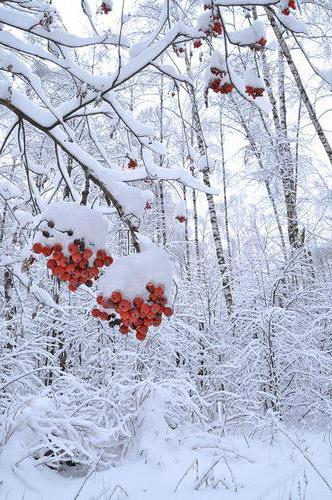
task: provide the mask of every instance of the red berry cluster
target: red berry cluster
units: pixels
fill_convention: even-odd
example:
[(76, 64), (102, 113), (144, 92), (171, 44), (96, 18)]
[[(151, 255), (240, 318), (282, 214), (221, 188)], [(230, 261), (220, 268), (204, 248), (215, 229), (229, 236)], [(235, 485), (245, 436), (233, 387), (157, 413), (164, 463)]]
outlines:
[(267, 43), (267, 39), (264, 37), (262, 37), (254, 43), (250, 44), (249, 47), (251, 50), (255, 51), (259, 51), (263, 49), (266, 45)]
[(232, 92), (234, 87), (230, 82), (222, 83), (222, 81), (219, 77), (214, 79), (210, 80), (209, 88), (213, 90), (214, 92), (224, 94), (228, 94)]
[(176, 215), (176, 219), (181, 223), (185, 222), (187, 219), (186, 217), (182, 215), (178, 215), (177, 217)]
[(194, 48), (200, 48), (202, 45), (202, 41), (200, 39), (196, 39), (195, 41), (194, 39)]
[(100, 12), (107, 15), (112, 10), (110, 6), (105, 2), (102, 2), (101, 6), (100, 7)]
[(227, 74), (228, 73), (224, 70), (217, 67), (211, 67), (210, 70), (211, 72), (216, 78), (211, 79), (209, 84), (209, 88), (213, 90), (214, 92), (224, 94), (228, 94), (232, 92), (234, 87), (231, 83), (226, 81), (223, 84), (223, 80)]
[(289, 0), (288, 2), (288, 6), (282, 10), (282, 14), (289, 16), (290, 14), (290, 9), (296, 10), (296, 0)]
[(264, 92), (264, 88), (255, 87), (251, 86), (246, 86), (246, 93), (254, 99), (257, 97), (262, 97)]
[(167, 305), (167, 300), (163, 286), (157, 286), (150, 282), (145, 286), (149, 293), (149, 299), (145, 301), (142, 297), (134, 297), (133, 301), (123, 298), (122, 294), (118, 291), (114, 291), (109, 298), (105, 298), (102, 294), (97, 297), (97, 303), (104, 309), (114, 309), (119, 317), (117, 320), (115, 314), (94, 307), (91, 312), (92, 316), (101, 320), (108, 321), (111, 327), (119, 325), (120, 334), (128, 334), (130, 330), (136, 331), (136, 338), (141, 341), (145, 339), (150, 326), (159, 327), (162, 321), (162, 315), (170, 318), (173, 314), (173, 309)]
[(200, 28), (200, 30), (204, 32), (207, 36), (213, 36), (211, 35), (217, 36), (221, 35), (223, 31), (223, 26), (221, 20), (218, 16), (212, 16), (211, 14), (211, 19), (209, 23), (208, 27)]
[(219, 15), (219, 11), (214, 8), (213, 2), (207, 0), (204, 4), (204, 10), (210, 10), (210, 12), (207, 19), (204, 14), (204, 26), (199, 27), (199, 30), (204, 32), (208, 36), (218, 36), (222, 34), (223, 30), (223, 26), (222, 21)]
[(144, 210), (149, 210), (151, 209), (153, 205), (152, 202), (148, 201), (147, 201), (144, 208), (146, 209)]
[(138, 164), (137, 160), (133, 159), (130, 159), (127, 166), (128, 166), (129, 169), (136, 169)]
[(258, 40), (257, 44), (261, 46), (261, 47), (265, 47), (267, 42), (267, 39), (263, 37), (262, 37)]
[(213, 20), (213, 22), (211, 28), (212, 30), (217, 36), (222, 34), (223, 30), (222, 22), (218, 16), (215, 16)]
[(80, 240), (76, 240), (68, 245), (69, 256), (68, 257), (62, 252), (63, 248), (61, 244), (57, 243), (52, 246), (47, 246), (40, 243), (35, 243), (32, 248), (33, 252), (37, 254), (42, 254), (48, 258), (47, 264), (47, 268), (51, 271), (52, 275), (58, 277), (60, 280), (68, 283), (68, 289), (73, 292), (82, 284), (91, 287), (94, 280), (98, 279), (100, 270), (103, 266), (110, 266), (113, 262), (112, 257), (108, 256), (105, 250), (98, 250), (92, 266), (89, 265), (89, 260), (93, 254), (93, 250), (85, 247), (84, 241)]

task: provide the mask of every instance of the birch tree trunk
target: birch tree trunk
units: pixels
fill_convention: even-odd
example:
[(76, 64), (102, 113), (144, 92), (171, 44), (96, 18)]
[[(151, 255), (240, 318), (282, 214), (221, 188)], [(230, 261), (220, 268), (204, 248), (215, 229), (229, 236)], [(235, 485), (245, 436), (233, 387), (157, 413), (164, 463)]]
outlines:
[(272, 114), (277, 136), (277, 143), (276, 145), (279, 162), (279, 171), (282, 184), (286, 210), (288, 239), (291, 249), (300, 248), (303, 244), (300, 233), (296, 201), (296, 190), (294, 172), (294, 163), (287, 131), (284, 73), (282, 64), (279, 73), (279, 84), (278, 88), (279, 96), (279, 105), (280, 115), (278, 111), (278, 104), (271, 87), (269, 83), (270, 77), (265, 53), (261, 54), (264, 78), (267, 86), (267, 93), (272, 109)]
[[(227, 266), (221, 238), (216, 209), (213, 195), (206, 193), (206, 195), (213, 238), (218, 265), (223, 287), (227, 312), (230, 317), (233, 311), (233, 295), (230, 280), (229, 271)], [(202, 156), (207, 156), (199, 114), (194, 90), (192, 86), (188, 84), (188, 89), (192, 110), (192, 119), (199, 151)], [(203, 170), (203, 182), (209, 187), (211, 187), (208, 168), (208, 167)], [(186, 58), (187, 71), (190, 73), (190, 65), (187, 55)]]
[[(202, 274), (202, 265), (200, 252), (199, 235), (198, 217), (197, 202), (197, 193), (194, 188), (192, 191), (193, 214), (194, 228), (194, 242), (195, 248), (196, 262), (198, 278), (200, 281)], [(190, 130), (190, 137), (191, 145), (193, 148), (194, 142), (194, 135), (192, 127)], [(193, 176), (194, 174), (194, 165), (192, 160), (189, 168)]]
[(281, 153), (281, 157), (284, 161), (280, 172), (281, 172), (287, 216), (287, 220), (289, 241), (292, 248), (299, 248), (304, 244), (300, 235), (299, 223), (297, 211), (296, 194), (295, 164), (292, 153), (288, 136), (287, 123), (286, 97), (285, 94), (285, 80), (283, 54), (280, 50), (279, 53), (279, 83), (278, 88), (280, 116), (280, 124), (281, 140), (278, 145)]
[[(164, 198), (164, 190), (162, 181), (160, 181), (158, 185), (158, 195), (159, 207), (161, 215), (161, 230), (159, 234), (161, 233), (161, 239), (164, 246), (166, 245), (167, 238), (166, 223), (165, 209)], [(164, 139), (164, 78), (161, 74), (160, 95), (160, 119), (159, 117), (160, 123), (160, 143), (163, 143)], [(162, 155), (160, 155), (159, 165), (163, 168), (164, 160)]]
[(198, 221), (197, 200), (197, 194), (195, 189), (193, 189), (192, 192), (193, 212), (194, 224), (195, 246), (196, 262), (199, 278), (201, 275), (201, 262), (199, 240)]
[[(190, 248), (189, 235), (188, 218), (186, 218), (185, 223), (185, 263), (187, 278), (189, 282), (191, 279), (191, 267)], [(187, 187), (183, 186), (183, 198), (187, 206), (187, 193), (186, 188)]]
[(220, 104), (220, 114), (219, 118), (220, 136), (221, 155), (222, 163), (222, 174), (223, 190), (224, 212), (225, 227), (227, 244), (227, 250), (229, 262), (230, 273), (232, 276), (232, 260), (230, 240), (229, 222), (228, 211), (227, 184), (226, 186), (226, 167), (225, 160), (224, 141), (224, 137), (222, 117), (222, 107)]

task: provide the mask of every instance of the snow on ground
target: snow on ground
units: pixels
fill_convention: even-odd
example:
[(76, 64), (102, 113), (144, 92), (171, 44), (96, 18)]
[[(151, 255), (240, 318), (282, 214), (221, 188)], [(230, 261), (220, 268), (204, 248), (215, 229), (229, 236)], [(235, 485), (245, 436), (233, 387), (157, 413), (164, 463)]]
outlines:
[[(27, 458), (15, 464), (19, 456), (24, 456), (22, 447), (26, 441), (22, 433), (16, 432), (8, 442), (0, 457), (0, 498), (8, 500), (107, 500), (122, 500), (126, 498), (137, 500), (326, 500), (332, 499), (332, 492), (298, 450), (285, 437), (280, 436), (271, 443), (271, 439), (251, 438), (239, 435), (219, 438), (207, 434), (203, 435), (185, 430), (177, 433), (178, 438), (183, 442), (180, 448), (174, 439), (161, 442), (160, 437), (155, 440), (145, 436), (139, 441), (142, 446), (148, 445), (149, 449), (145, 449), (141, 446), (140, 452), (135, 448), (121, 464), (102, 472), (96, 472), (92, 469), (86, 476), (74, 477), (76, 468), (71, 468), (69, 472), (60, 474), (43, 466), (38, 468), (34, 467), (32, 458)], [(332, 450), (330, 437), (316, 434), (307, 434), (296, 441), (307, 453), (317, 470), (332, 484)]]

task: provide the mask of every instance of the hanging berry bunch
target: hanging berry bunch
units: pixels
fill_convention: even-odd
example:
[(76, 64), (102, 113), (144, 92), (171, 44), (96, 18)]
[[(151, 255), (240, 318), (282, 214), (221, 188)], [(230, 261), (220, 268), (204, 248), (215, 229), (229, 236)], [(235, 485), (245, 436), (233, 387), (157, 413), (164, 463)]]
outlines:
[(221, 20), (219, 16), (215, 16), (214, 15), (213, 20), (211, 27), (212, 31), (215, 36), (219, 36), (222, 34), (223, 30), (222, 24)]
[(98, 7), (97, 12), (99, 14), (106, 14), (104, 15), (110, 14), (108, 13), (112, 11), (112, 1), (110, 0), (106, 0), (101, 3), (102, 4)]
[(144, 210), (150, 210), (153, 208), (154, 202), (154, 194), (151, 190), (147, 189), (143, 191), (142, 192), (142, 196), (143, 196), (145, 201)]
[(186, 216), (182, 215), (177, 215), (176, 218), (180, 223), (184, 223), (187, 219)]
[(34, 243), (32, 249), (34, 253), (43, 255), (48, 258), (47, 263), (47, 268), (51, 271), (52, 275), (58, 277), (60, 280), (68, 283), (68, 289), (73, 292), (77, 290), (80, 285), (84, 284), (90, 288), (94, 280), (98, 279), (102, 267), (109, 266), (113, 263), (112, 257), (108, 255), (104, 249), (97, 250), (95, 258), (94, 257), (95, 252), (92, 248), (86, 247), (84, 240), (74, 240), (65, 250), (62, 245), (58, 243), (50, 246), (39, 243)]
[(208, 36), (216, 36), (216, 37), (221, 35), (223, 31), (222, 23), (220, 17), (217, 15), (215, 15), (211, 11), (205, 13), (198, 17), (197, 28)]
[(211, 2), (204, 2), (203, 7), (205, 12), (198, 17), (197, 24), (197, 28), (208, 36), (212, 36), (216, 37), (220, 36), (223, 32), (223, 27), (222, 22), (217, 9), (215, 9)]
[(261, 50), (265, 47), (267, 43), (267, 39), (266, 26), (264, 22), (260, 20), (256, 19), (251, 24), (250, 28), (246, 28), (250, 30), (251, 30), (252, 35), (253, 45), (250, 45), (250, 48), (252, 48), (257, 51)]
[(255, 87), (248, 85), (246, 87), (246, 93), (251, 97), (254, 99), (258, 97), (262, 97), (264, 92), (264, 88)]
[(284, 0), (282, 3), (282, 14), (288, 16), (290, 15), (291, 10), (296, 10), (296, 0)]
[(98, 279), (102, 268), (110, 266), (114, 261), (105, 249), (105, 236), (107, 232), (107, 226), (102, 215), (86, 207), (67, 202), (60, 202), (48, 206), (38, 227), (39, 233), (32, 247), (33, 253), (42, 255), (47, 258), (47, 268), (51, 271), (52, 275), (67, 283), (69, 290), (74, 292), (82, 284), (92, 286), (94, 280)]
[(232, 92), (234, 87), (233, 86), (229, 79), (225, 60), (223, 56), (219, 52), (215, 51), (211, 58), (207, 76), (208, 84), (208, 88), (213, 90), (214, 92), (224, 94), (228, 94)]
[[(162, 321), (162, 316), (171, 317), (173, 314), (173, 309), (167, 305), (167, 300), (163, 286), (159, 286), (152, 283), (148, 283), (145, 288), (149, 293), (149, 298), (145, 301), (142, 297), (138, 296), (131, 300), (127, 298), (119, 291), (114, 291), (108, 298), (100, 294), (97, 298), (97, 302), (100, 307), (92, 309), (91, 313), (93, 317), (109, 322), (111, 327), (118, 325), (120, 326), (119, 331), (123, 334), (127, 334), (131, 331), (136, 332), (136, 338), (141, 341), (145, 339), (150, 327), (159, 327)], [(110, 310), (116, 311), (111, 313)]]
[(221, 79), (220, 78), (216, 78), (212, 79), (208, 87), (216, 93), (224, 94), (228, 94), (232, 92), (234, 87), (233, 86), (230, 82), (228, 82), (222, 83)]
[(147, 238), (140, 236), (139, 241), (141, 252), (118, 258), (114, 263), (100, 278), (97, 300), (97, 306), (92, 309), (91, 314), (95, 318), (108, 322), (111, 328), (118, 326), (120, 333), (125, 334), (134, 332), (138, 340), (144, 340), (150, 328), (160, 326), (163, 318), (172, 316), (173, 310), (168, 304), (171, 291), (173, 275), (173, 267), (165, 251), (161, 248), (157, 247)]
[(228, 36), (231, 43), (240, 47), (248, 47), (252, 50), (258, 51), (263, 49), (266, 45), (267, 41), (266, 26), (264, 22), (258, 19), (251, 21), (250, 26), (237, 30), (230, 32), (228, 32)]
[(251, 50), (259, 51), (265, 48), (265, 47), (267, 43), (267, 39), (264, 37), (260, 37), (262, 38), (258, 39), (256, 43), (249, 46)]
[(137, 168), (138, 164), (137, 160), (133, 158), (130, 158), (128, 163), (127, 165), (129, 169), (133, 170)]
[(186, 204), (184, 200), (182, 200), (176, 205), (175, 217), (180, 223), (184, 223), (187, 219), (187, 208)]
[(247, 71), (245, 75), (245, 91), (248, 95), (254, 99), (258, 97), (262, 97), (264, 93), (265, 89), (265, 84), (263, 80), (253, 71)]

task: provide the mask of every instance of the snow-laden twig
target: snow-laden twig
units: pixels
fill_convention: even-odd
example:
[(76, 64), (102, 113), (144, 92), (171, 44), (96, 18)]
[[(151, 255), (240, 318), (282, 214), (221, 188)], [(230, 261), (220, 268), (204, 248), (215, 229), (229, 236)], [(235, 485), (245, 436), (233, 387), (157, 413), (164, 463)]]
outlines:
[(280, 425), (276, 422), (277, 429), (284, 435), (301, 454), (310, 465), (316, 473), (321, 479), (325, 484), (332, 493), (332, 486), (327, 479), (319, 470), (312, 460), (292, 438)]
[(184, 473), (179, 480), (174, 490), (174, 493), (176, 493), (179, 487), (184, 479), (192, 469), (195, 470), (196, 474), (196, 481), (198, 478), (198, 459), (195, 459), (191, 465), (186, 469)]
[(101, 460), (102, 456), (103, 455), (101, 455), (96, 463), (91, 469), (91, 470), (86, 476), (82, 484), (75, 495), (73, 499), (74, 500), (78, 500), (79, 497), (83, 489), (87, 482), (90, 478), (95, 472)]

